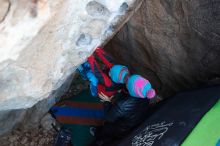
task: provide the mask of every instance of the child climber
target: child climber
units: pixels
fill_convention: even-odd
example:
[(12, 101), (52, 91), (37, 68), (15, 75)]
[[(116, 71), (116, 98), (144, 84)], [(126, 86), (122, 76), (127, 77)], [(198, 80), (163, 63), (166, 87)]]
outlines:
[[(122, 93), (122, 97), (114, 102), (109, 110), (105, 116), (105, 121), (104, 126), (99, 129), (97, 129), (96, 134), (96, 139), (91, 146), (105, 146), (112, 142), (113, 139), (121, 138), (138, 125), (144, 120), (148, 112), (149, 104), (149, 99), (155, 98), (156, 94), (155, 91), (152, 87), (149, 81), (139, 75), (131, 75), (127, 67), (120, 65), (113, 65), (109, 72), (109, 75), (112, 81), (117, 84), (122, 84), (120, 85), (126, 84), (126, 86), (128, 93), (124, 92)], [(107, 95), (102, 95), (101, 98), (104, 99), (104, 98), (108, 99)]]

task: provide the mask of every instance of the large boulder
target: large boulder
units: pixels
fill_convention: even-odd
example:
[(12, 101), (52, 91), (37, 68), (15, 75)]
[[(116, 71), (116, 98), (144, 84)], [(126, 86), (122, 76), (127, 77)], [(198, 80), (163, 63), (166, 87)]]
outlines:
[[(86, 59), (93, 51), (96, 47), (104, 43), (114, 35), (117, 31), (129, 18), (140, 5), (142, 0), (53, 0), (0, 0), (0, 134), (6, 132), (17, 125), (19, 123), (23, 123), (19, 126), (26, 125), (37, 125), (40, 119), (48, 110), (62, 93), (67, 90), (72, 78), (71, 74), (75, 71), (76, 67)], [(34, 124), (30, 124), (32, 120)], [(24, 110), (28, 108), (32, 109)], [(31, 108), (34, 104), (35, 106)]]
[(220, 0), (145, 0), (141, 7), (123, 27), (119, 32), (106, 46), (106, 50), (111, 53), (119, 63), (127, 65), (132, 72), (133, 73), (141, 74), (150, 80), (161, 96), (166, 97), (178, 91), (193, 88), (202, 85), (220, 83), (220, 4)]

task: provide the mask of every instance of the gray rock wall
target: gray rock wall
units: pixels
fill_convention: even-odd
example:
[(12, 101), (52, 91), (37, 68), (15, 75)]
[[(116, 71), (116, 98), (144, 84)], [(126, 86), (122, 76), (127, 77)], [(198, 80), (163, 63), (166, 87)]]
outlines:
[(106, 46), (107, 51), (115, 57), (118, 62), (127, 65), (133, 73), (141, 74), (150, 80), (161, 95), (166, 97), (178, 91), (192, 88), (207, 84), (220, 83), (220, 20), (220, 1), (218, 0), (145, 0), (141, 7), (123, 27), (119, 32)]

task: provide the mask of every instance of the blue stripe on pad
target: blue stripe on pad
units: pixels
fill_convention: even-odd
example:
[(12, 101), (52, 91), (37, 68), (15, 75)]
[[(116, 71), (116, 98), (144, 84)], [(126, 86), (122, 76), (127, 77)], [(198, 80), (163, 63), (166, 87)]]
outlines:
[(55, 106), (50, 109), (54, 112), (53, 113), (56, 117), (63, 116), (69, 116), (78, 117), (91, 118), (100, 119), (104, 119), (104, 110), (102, 109), (86, 109), (71, 107), (63, 107)]

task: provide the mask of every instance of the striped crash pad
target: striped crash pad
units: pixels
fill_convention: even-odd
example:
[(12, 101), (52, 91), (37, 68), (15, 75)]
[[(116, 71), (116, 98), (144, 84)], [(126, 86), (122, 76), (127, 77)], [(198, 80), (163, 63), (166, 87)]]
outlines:
[(59, 102), (50, 109), (52, 113), (60, 124), (67, 129), (69, 129), (71, 133), (72, 143), (75, 146), (86, 146), (94, 139), (92, 131), (94, 127), (103, 125), (104, 111), (103, 105), (98, 98), (91, 95), (89, 90), (85, 90), (80, 93), (80, 94), (67, 99), (63, 101)]

